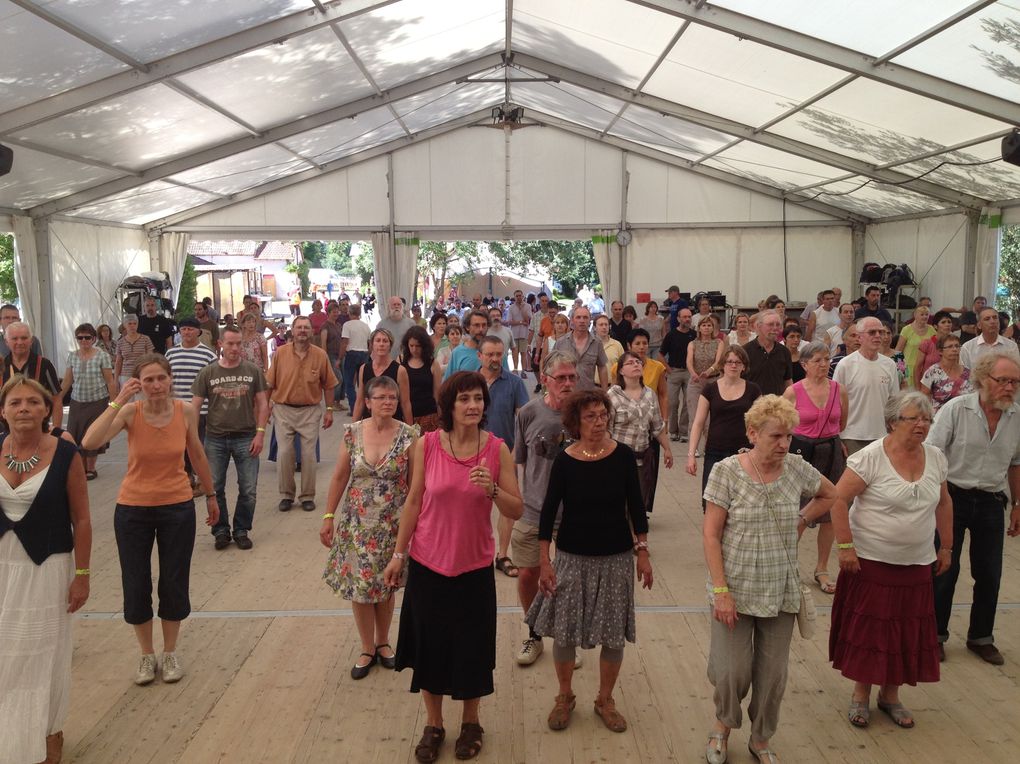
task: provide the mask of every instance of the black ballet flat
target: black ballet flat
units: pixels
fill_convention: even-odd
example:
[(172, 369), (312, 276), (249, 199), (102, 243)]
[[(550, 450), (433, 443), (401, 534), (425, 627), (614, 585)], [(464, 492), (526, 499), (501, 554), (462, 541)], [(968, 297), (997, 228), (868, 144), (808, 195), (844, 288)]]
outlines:
[(378, 659), (377, 655), (362, 652), (360, 656), (365, 656), (371, 659), (366, 665), (362, 666), (356, 665), (351, 668), (351, 679), (358, 680), (365, 678), (369, 673), (371, 669)]
[(376, 651), (374, 657), (377, 662), (385, 668), (391, 670), (395, 669), (396, 661), (395, 654), (388, 657), (385, 657), (379, 654), (379, 648), (384, 647), (388, 647), (392, 650), (392, 646), (387, 643), (376, 645)]

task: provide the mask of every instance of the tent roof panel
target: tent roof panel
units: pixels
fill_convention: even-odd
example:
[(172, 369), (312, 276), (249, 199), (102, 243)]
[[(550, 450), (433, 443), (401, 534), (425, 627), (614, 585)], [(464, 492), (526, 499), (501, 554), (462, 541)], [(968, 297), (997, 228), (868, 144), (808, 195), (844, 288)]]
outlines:
[(893, 186), (868, 181), (866, 177), (857, 176), (831, 183), (821, 188), (812, 190), (811, 197), (873, 218), (889, 217), (903, 214), (927, 212), (944, 208), (945, 204), (926, 196)]
[(722, 147), (732, 140), (731, 136), (711, 129), (672, 117), (659, 114), (643, 107), (631, 106), (611, 128), (610, 134), (634, 141), (693, 160)]
[(213, 195), (159, 181), (157, 181), (76, 209), (68, 212), (69, 216), (136, 224), (140, 224), (184, 210), (218, 198)]
[(409, 98), (400, 100), (393, 105), (395, 110), (409, 130), (413, 133), (441, 124), (494, 104), (503, 102), (504, 87), (496, 83), (458, 83), (431, 90)]
[[(959, 189), (975, 195), (991, 199), (1020, 198), (1020, 167), (1001, 161), (1001, 140), (993, 140), (967, 148), (901, 166), (899, 170), (914, 175), (929, 172), (926, 178), (946, 186)], [(954, 164), (943, 164), (937, 169), (933, 169), (947, 160)]]
[(6, 0), (0, 0), (0, 103), (6, 111), (127, 69), (125, 64), (92, 47)]
[(743, 141), (710, 158), (705, 164), (771, 185), (783, 188), (790, 188), (808, 185), (838, 177), (846, 174), (837, 168), (805, 158), (792, 156), (776, 149), (747, 141)]
[(451, 62), (476, 58), (503, 49), (505, 9), (504, 0), (444, 0), (441, 4), (428, 0), (401, 0), (395, 3), (345, 21), (339, 25), (356, 54), (379, 86), (384, 89), (448, 68)]
[(606, 128), (623, 104), (616, 99), (562, 82), (517, 83), (512, 86), (512, 97), (515, 102), (526, 107), (537, 109), (561, 118), (567, 119), (581, 125), (599, 130)]
[(267, 145), (172, 176), (168, 180), (184, 183), (219, 194), (231, 194), (308, 168), (308, 164), (296, 158), (292, 154), (281, 148), (274, 145)]
[(281, 142), (288, 148), (320, 164), (384, 143), (404, 135), (404, 131), (388, 108), (382, 107), (360, 113), (356, 117), (329, 124), (291, 137)]
[(194, 0), (131, 0), (131, 9), (128, 13), (123, 0), (55, 0), (47, 4), (48, 10), (141, 61), (152, 61), (215, 39), (226, 36), (297, 11), (313, 9), (312, 0), (260, 0), (256, 3), (246, 0), (217, 0), (213, 3), (203, 3), (199, 13)]
[(262, 129), (330, 108), (371, 94), (374, 90), (330, 29), (323, 29), (294, 38), (283, 43), (264, 47), (180, 77), (181, 82), (258, 129)]
[(220, 115), (201, 106), (162, 85), (155, 85), (21, 131), (20, 136), (45, 147), (51, 147), (112, 164), (122, 163), (132, 169), (142, 169), (182, 154), (244, 135), (244, 130)]
[(806, 100), (844, 78), (846, 74), (836, 69), (701, 26), (691, 25), (644, 88), (646, 92), (695, 108), (754, 125), (761, 125), (788, 110), (790, 103)]
[(72, 193), (118, 176), (117, 172), (67, 160), (16, 146), (12, 172), (0, 178), (0, 207), (27, 209), (54, 197)]

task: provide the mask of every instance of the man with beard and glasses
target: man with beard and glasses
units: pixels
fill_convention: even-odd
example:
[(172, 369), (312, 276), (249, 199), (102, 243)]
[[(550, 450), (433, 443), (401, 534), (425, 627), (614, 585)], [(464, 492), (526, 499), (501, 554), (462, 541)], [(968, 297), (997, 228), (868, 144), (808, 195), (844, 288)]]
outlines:
[(386, 329), (394, 339), (391, 350), (391, 358), (397, 359), (402, 344), (403, 336), (410, 327), (415, 326), (414, 320), (404, 314), (405, 308), (403, 299), (398, 296), (391, 296), (387, 302), (388, 314), (379, 320), (376, 328)]

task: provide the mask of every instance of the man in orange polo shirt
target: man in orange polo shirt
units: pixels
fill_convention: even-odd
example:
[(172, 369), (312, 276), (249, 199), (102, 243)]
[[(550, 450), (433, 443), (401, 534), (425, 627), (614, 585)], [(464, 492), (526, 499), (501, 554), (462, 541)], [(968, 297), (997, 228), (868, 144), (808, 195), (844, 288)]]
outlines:
[[(276, 438), (279, 445), (278, 466), (278, 482), (280, 497), (279, 511), (289, 511), (293, 506), (296, 492), (294, 436), (300, 437), (302, 454), (301, 489), (298, 498), (304, 511), (312, 511), (316, 508), (315, 497), (316, 461), (314, 457), (320, 422), (325, 430), (333, 424), (333, 389), (338, 384), (326, 352), (311, 344), (312, 328), (310, 320), (305, 316), (294, 317), (291, 327), (293, 342), (278, 347), (267, 375), (267, 382), (270, 389), (270, 414), (275, 417)], [(320, 403), (324, 400), (326, 407), (324, 415)]]

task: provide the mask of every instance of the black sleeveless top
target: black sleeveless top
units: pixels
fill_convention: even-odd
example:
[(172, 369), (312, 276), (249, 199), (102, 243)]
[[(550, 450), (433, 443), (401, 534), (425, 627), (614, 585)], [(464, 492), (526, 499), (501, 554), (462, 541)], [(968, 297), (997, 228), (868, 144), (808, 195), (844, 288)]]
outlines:
[(409, 378), (410, 396), (412, 412), (412, 416), (416, 418), (437, 413), (437, 405), (434, 395), (432, 370), (424, 365), (418, 368), (413, 368), (405, 363), (404, 366)]
[[(73, 552), (74, 543), (66, 485), (69, 467), (79, 451), (70, 443), (58, 438), (57, 445), (47, 474), (26, 514), (17, 522), (12, 521), (0, 510), (0, 538), (8, 531), (14, 532), (31, 560), (39, 566), (52, 554)], [(6, 436), (0, 436), (1, 447)]]
[[(375, 374), (373, 364), (371, 358), (360, 367), (359, 373), (367, 396), (367, 386), (371, 379), (375, 378)], [(398, 372), (399, 364), (394, 359), (384, 371), (382, 375), (391, 378), (394, 382), (398, 382)], [(403, 416), (398, 392), (398, 402), (394, 418), (401, 422), (405, 421)], [(366, 402), (361, 419), (368, 419), (371, 415)]]

